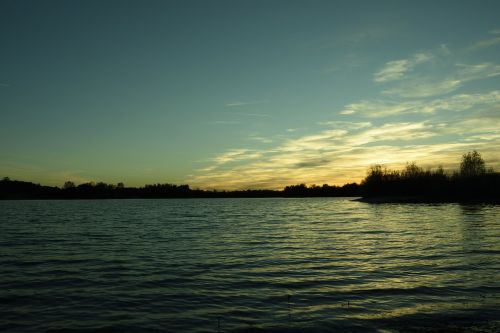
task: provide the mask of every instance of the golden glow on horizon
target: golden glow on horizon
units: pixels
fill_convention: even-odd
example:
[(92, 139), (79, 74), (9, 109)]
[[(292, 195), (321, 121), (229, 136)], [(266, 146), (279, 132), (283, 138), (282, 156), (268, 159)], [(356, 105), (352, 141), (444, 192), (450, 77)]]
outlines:
[[(286, 185), (301, 183), (321, 185), (325, 183), (332, 185), (341, 185), (352, 182), (359, 182), (365, 177), (367, 169), (374, 164), (382, 164), (395, 169), (403, 168), (407, 162), (415, 161), (422, 167), (436, 167), (440, 165), (450, 171), (458, 168), (458, 164), (463, 153), (475, 149), (480, 151), (489, 165), (498, 169), (499, 161), (495, 157), (500, 146), (495, 140), (470, 141), (465, 140), (457, 143), (416, 144), (414, 140), (429, 138), (440, 134), (441, 128), (420, 124), (404, 124), (387, 124), (379, 128), (369, 128), (351, 134), (347, 133), (340, 137), (328, 130), (317, 136), (290, 140), (283, 145), (266, 151), (241, 151), (231, 159), (229, 154), (224, 154), (224, 163), (217, 163), (191, 177), (188, 183), (203, 188), (230, 189), (259, 188), (279, 189)], [(471, 132), (481, 132), (482, 128), (477, 126), (477, 122), (472, 122), (476, 129), (470, 128)], [(492, 125), (485, 122), (485, 129), (489, 129)], [(467, 122), (461, 122), (456, 126), (464, 126)], [(446, 131), (454, 131), (449, 126)], [(402, 145), (392, 145), (394, 141)], [(248, 158), (244, 157), (246, 153), (250, 154)]]

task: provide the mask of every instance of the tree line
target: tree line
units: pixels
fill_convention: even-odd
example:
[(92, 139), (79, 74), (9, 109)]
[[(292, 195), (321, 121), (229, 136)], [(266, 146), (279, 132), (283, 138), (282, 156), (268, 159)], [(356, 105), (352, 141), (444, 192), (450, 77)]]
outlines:
[(391, 170), (379, 165), (374, 165), (369, 168), (367, 175), (360, 184), (352, 183), (339, 186), (325, 184), (321, 186), (301, 184), (287, 186), (282, 190), (249, 190), (224, 191), (191, 189), (189, 185), (159, 184), (146, 185), (142, 187), (126, 187), (123, 183), (111, 184), (90, 182), (77, 185), (69, 180), (61, 187), (51, 187), (24, 181), (10, 180), (7, 176), (0, 181), (0, 199), (85, 199), (140, 198), (190, 198), (265, 197), (334, 197), (343, 196), (372, 198), (377, 197), (415, 197), (445, 201), (465, 200), (469, 199), (500, 198), (500, 174), (487, 167), (479, 152), (474, 151), (463, 155), (459, 170), (447, 174), (441, 166), (434, 170), (430, 169), (423, 169), (414, 162), (408, 163), (403, 170)]
[(211, 190), (191, 189), (189, 185), (159, 184), (146, 185), (142, 187), (126, 187), (121, 183), (115, 185), (101, 182), (97, 183), (92, 182), (76, 185), (68, 180), (61, 188), (57, 187), (44, 186), (30, 182), (11, 180), (7, 177), (0, 181), (0, 199), (111, 199), (134, 198), (228, 198), (251, 197), (276, 197), (337, 196), (359, 196), (358, 184), (349, 184), (342, 186), (332, 186), (325, 184), (321, 186), (312, 185), (308, 187), (304, 184), (287, 186), (282, 190), (276, 190), (254, 189), (229, 191), (221, 190)]
[(447, 174), (441, 166), (434, 170), (421, 168), (414, 162), (408, 163), (403, 170), (391, 170), (379, 165), (371, 166), (365, 179), (361, 182), (362, 196), (367, 198), (380, 197), (405, 197), (424, 198), (428, 201), (491, 201), (495, 199), (500, 202), (500, 174), (495, 172), (492, 168), (487, 168), (484, 160), (476, 150), (463, 155), (459, 170)]

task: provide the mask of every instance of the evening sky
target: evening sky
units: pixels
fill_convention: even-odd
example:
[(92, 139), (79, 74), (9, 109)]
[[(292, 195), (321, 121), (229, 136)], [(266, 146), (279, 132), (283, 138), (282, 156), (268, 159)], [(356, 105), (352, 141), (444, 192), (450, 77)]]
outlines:
[(294, 183), (337, 184), (361, 180), (370, 164), (381, 163), (395, 168), (412, 161), (431, 167), (456, 168), (462, 154), (477, 148), (490, 166), (500, 169), (500, 1), (97, 1), (5, 1), (0, 1), (0, 175), (58, 186), (68, 179), (75, 182), (98, 181), (136, 185), (160, 182), (184, 183), (203, 188), (277, 188)]

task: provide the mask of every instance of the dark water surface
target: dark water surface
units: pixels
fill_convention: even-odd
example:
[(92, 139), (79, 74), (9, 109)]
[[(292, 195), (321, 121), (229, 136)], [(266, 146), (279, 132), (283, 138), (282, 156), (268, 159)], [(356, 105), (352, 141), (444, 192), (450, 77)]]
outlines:
[(460, 327), (475, 322), (484, 324), (500, 317), (500, 206), (483, 206), (399, 204), (373, 205), (336, 198), (272, 199), (116, 200), (60, 201), (1, 201), (0, 207), (0, 332), (153, 332), (157, 331), (190, 332), (277, 331), (281, 332), (384, 331), (416, 330), (443, 325)]

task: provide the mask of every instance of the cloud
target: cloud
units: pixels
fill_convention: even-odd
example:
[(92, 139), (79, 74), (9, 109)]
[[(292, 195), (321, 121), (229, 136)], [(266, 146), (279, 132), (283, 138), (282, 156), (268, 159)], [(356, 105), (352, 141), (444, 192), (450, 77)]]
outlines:
[(221, 113), (235, 115), (239, 116), (254, 117), (269, 118), (272, 116), (268, 114), (258, 113), (254, 113), (236, 112), (223, 112)]
[(479, 41), (470, 47), (470, 48), (468, 49), (472, 51), (490, 47), (496, 45), (500, 43), (500, 37), (494, 37), (492, 38), (486, 39)]
[(489, 38), (486, 38), (478, 41), (473, 44), (464, 50), (469, 51), (480, 51), (480, 50), (500, 44), (500, 36), (498, 36), (500, 33), (500, 29), (494, 29), (487, 32), (491, 35), (495, 35), (493, 36), (489, 36)]
[(406, 113), (415, 112), (419, 104), (418, 102), (406, 102), (400, 103), (393, 101), (376, 100), (374, 101), (362, 101), (346, 105), (342, 111), (339, 112), (343, 115), (357, 114), (361, 114), (367, 117), (373, 118), (382, 117), (399, 114)]
[(482, 63), (480, 64), (471, 65), (465, 64), (457, 64), (456, 66), (458, 70), (456, 75), (458, 79), (464, 82), (479, 79), (487, 78), (496, 76), (500, 74), (500, 66), (492, 63)]
[(467, 138), (472, 137), (470, 136), (490, 135), (493, 133), (500, 133), (497, 123), (498, 123), (498, 117), (481, 116), (481, 118), (475, 118), (461, 119), (454, 122), (444, 123), (439, 127), (439, 132), (444, 135), (458, 135)]
[(0, 83), (0, 87), (10, 87), (11, 85), (7, 83)]
[(417, 53), (410, 58), (406, 59), (396, 60), (387, 62), (383, 68), (379, 71), (374, 74), (374, 82), (387, 82), (392, 81), (399, 80), (403, 79), (408, 71), (413, 70), (414, 67), (418, 65), (432, 60), (435, 57), (429, 52), (425, 53), (421, 52), (422, 53)]
[(208, 121), (207, 123), (211, 125), (234, 125), (242, 123), (240, 121), (232, 120), (215, 120), (213, 121)]
[(232, 149), (215, 157), (213, 160), (217, 165), (220, 165), (232, 162), (244, 160), (257, 158), (261, 156), (261, 153), (258, 152), (254, 150), (246, 149)]
[[(457, 169), (462, 154), (475, 149), (481, 152), (488, 165), (498, 170), (500, 166), (500, 129), (499, 125), (500, 90), (486, 90), (455, 92), (460, 88), (464, 89), (470, 81), (487, 79), (500, 75), (500, 66), (491, 62), (465, 63), (457, 59), (460, 55), (451, 52), (444, 44), (430, 51), (418, 52), (407, 58), (389, 61), (379, 70), (373, 74), (373, 80), (381, 90), (377, 99), (363, 99), (347, 104), (340, 110), (338, 119), (316, 122), (321, 127), (315, 132), (301, 135), (293, 129), (287, 130), (287, 136), (273, 136), (273, 141), (263, 149), (234, 149), (223, 152), (212, 159), (209, 165), (192, 176), (189, 183), (198, 187), (228, 189), (263, 188), (279, 189), (286, 185), (299, 183), (316, 184), (326, 183), (339, 185), (349, 182), (358, 182), (364, 177), (369, 166), (375, 164), (385, 164), (393, 168), (403, 167), (407, 161), (417, 161), (422, 167), (442, 165), (446, 169)], [(356, 121), (347, 121), (355, 116)]]
[[(343, 184), (349, 182), (358, 182), (365, 176), (368, 166), (375, 164), (384, 164), (396, 168), (403, 167), (407, 161), (416, 161), (423, 166), (436, 166), (440, 164), (449, 169), (457, 168), (462, 153), (475, 149), (482, 153), (488, 164), (496, 168), (500, 167), (500, 160), (497, 153), (500, 149), (500, 131), (494, 118), (470, 116), (433, 124), (429, 121), (409, 122), (392, 122), (380, 125), (356, 123), (350, 126), (341, 122), (331, 121), (331, 127), (314, 134), (284, 140), (273, 148), (264, 150), (242, 149), (232, 149), (214, 158), (211, 166), (201, 170), (190, 179), (188, 183), (204, 188), (236, 189), (255, 188), (280, 188), (285, 185), (303, 182), (310, 184)], [(496, 101), (499, 97), (499, 92), (495, 91), (488, 94), (456, 95), (451, 101), (435, 100), (434, 108), (450, 108), (465, 101), (470, 106), (475, 97), (488, 101)]]
[(492, 63), (482, 63), (473, 65), (458, 63), (453, 66), (453, 72), (449, 74), (443, 79), (438, 79), (432, 76), (425, 76), (409, 77), (403, 82), (394, 87), (383, 90), (381, 94), (388, 96), (396, 96), (406, 98), (423, 98), (447, 94), (452, 92), (463, 86), (467, 82), (475, 80), (485, 79), (500, 75), (500, 66)]
[(267, 100), (257, 100), (255, 101), (240, 101), (230, 102), (225, 104), (225, 107), (238, 107), (252, 105), (265, 104), (270, 102)]
[(283, 146), (279, 149), (286, 152), (300, 151), (305, 149), (312, 150), (318, 150), (327, 149), (337, 140), (338, 140), (348, 133), (346, 130), (338, 129), (329, 129), (314, 135), (303, 136), (303, 137), (296, 139), (291, 139)]
[(404, 59), (400, 60), (392, 61), (388, 62), (383, 69), (378, 72), (374, 74), (374, 82), (383, 82), (397, 80), (403, 78), (404, 74), (408, 71), (409, 67), (409, 61)]
[(424, 145), (416, 145), (412, 144), (403, 146), (380, 145), (368, 147), (354, 147), (341, 152), (326, 152), (320, 157), (302, 152), (293, 155), (279, 153), (272, 157), (246, 164), (240, 165), (230, 169), (221, 169), (195, 176), (189, 182), (207, 188), (234, 189), (257, 188), (270, 188), (279, 189), (286, 185), (304, 182), (310, 184), (343, 184), (349, 182), (358, 182), (364, 177), (368, 166), (377, 163), (387, 164), (391, 167), (397, 168), (404, 166), (406, 161), (418, 161), (420, 165), (434, 165), (441, 164), (446, 168), (455, 168), (462, 152), (479, 148), (485, 157), (487, 152), (491, 154), (492, 149), (488, 150), (474, 142), (455, 143)]
[(461, 85), (463, 81), (456, 79), (446, 79), (439, 81), (432, 78), (417, 78), (393, 88), (387, 89), (382, 91), (382, 94), (390, 96), (393, 95), (406, 98), (422, 98), (435, 96), (450, 93), (458, 89)]
[(395, 101), (381, 100), (362, 101), (346, 105), (340, 114), (357, 114), (369, 118), (378, 118), (413, 113), (428, 114), (432, 114), (444, 111), (453, 111), (457, 112), (471, 109), (475, 107), (493, 107), (500, 104), (500, 90), (496, 90), (485, 93), (465, 94), (458, 94), (443, 98), (428, 100), (402, 101), (402, 102)]
[(330, 163), (330, 160), (326, 159), (309, 159), (311, 160), (307, 160), (299, 162), (294, 165), (295, 168), (302, 168), (300, 169), (309, 168), (315, 168), (326, 165)]
[(370, 127), (373, 125), (369, 122), (361, 122), (341, 121), (323, 121), (321, 122), (317, 122), (318, 125), (324, 126), (337, 127), (345, 129), (358, 129)]
[(456, 112), (468, 110), (474, 108), (485, 107), (496, 107), (500, 102), (500, 90), (495, 90), (487, 93), (463, 94), (459, 94), (446, 98), (438, 99), (422, 104), (421, 109), (429, 113), (433, 113), (441, 111), (454, 111)]
[(391, 123), (385, 124), (379, 127), (370, 129), (362, 132), (356, 135), (351, 136), (346, 142), (353, 146), (358, 146), (381, 141), (391, 141), (400, 140), (405, 141), (422, 139), (431, 137), (437, 135), (433, 131), (432, 126), (424, 122), (412, 123), (407, 122), (403, 123)]
[(264, 137), (257, 135), (253, 135), (248, 138), (248, 139), (254, 141), (262, 143), (272, 143), (273, 141), (272, 139)]
[[(426, 98), (450, 93), (460, 88), (466, 83), (475, 80), (485, 79), (500, 75), (500, 66), (494, 63), (488, 62), (473, 64), (466, 64), (456, 61), (456, 56), (448, 48), (444, 43), (438, 47), (430, 51), (420, 52), (414, 54), (406, 59), (393, 60), (386, 63), (384, 67), (373, 74), (373, 78), (374, 82), (387, 85), (381, 92), (384, 96), (407, 98)], [(476, 45), (483, 45), (500, 42), (500, 37), (496, 36), (494, 40), (482, 41)], [(353, 114), (351, 110), (345, 109), (343, 114)], [(418, 65), (418, 72), (416, 69)]]
[[(361, 143), (359, 137), (353, 137), (347, 146), (333, 143), (347, 133), (346, 131), (340, 132), (336, 130), (326, 130), (316, 135), (306, 136), (290, 140), (273, 150), (264, 151), (257, 155), (255, 151), (241, 150), (233, 150), (221, 155), (216, 158), (216, 163), (225, 164), (236, 160), (240, 160), (250, 152), (254, 158), (254, 162), (233, 167), (229, 169), (213, 169), (209, 172), (199, 175), (192, 180), (193, 183), (208, 187), (213, 187), (220, 183), (227, 188), (244, 188), (259, 185), (273, 188), (286, 184), (303, 181), (319, 182), (333, 176), (331, 172), (336, 168), (330, 168), (333, 160), (340, 161), (331, 154), (338, 150), (348, 152)], [(399, 137), (404, 136), (403, 132), (409, 130), (409, 126), (405, 126), (400, 130), (396, 130), (397, 126), (383, 128), (380, 132), (370, 132), (364, 134), (364, 143), (369, 142), (368, 138), (391, 132), (399, 132)], [(314, 173), (314, 177), (304, 177), (300, 170), (305, 168), (309, 169)], [(359, 166), (363, 171), (367, 165)], [(345, 159), (341, 164), (346, 164)]]

